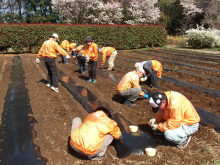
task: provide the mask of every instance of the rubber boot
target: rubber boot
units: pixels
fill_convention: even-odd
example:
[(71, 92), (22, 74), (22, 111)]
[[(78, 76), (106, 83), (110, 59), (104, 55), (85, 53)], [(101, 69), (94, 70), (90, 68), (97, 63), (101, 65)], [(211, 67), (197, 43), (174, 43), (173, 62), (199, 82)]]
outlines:
[(84, 74), (83, 69), (83, 67), (81, 65), (80, 68), (81, 74)]
[(85, 74), (86, 73), (86, 69), (85, 72), (84, 70), (82, 74)]
[(88, 82), (93, 82), (91, 78), (88, 80), (86, 81)]
[(128, 100), (126, 100), (124, 104), (124, 105), (128, 105), (134, 107), (137, 105), (135, 103)]

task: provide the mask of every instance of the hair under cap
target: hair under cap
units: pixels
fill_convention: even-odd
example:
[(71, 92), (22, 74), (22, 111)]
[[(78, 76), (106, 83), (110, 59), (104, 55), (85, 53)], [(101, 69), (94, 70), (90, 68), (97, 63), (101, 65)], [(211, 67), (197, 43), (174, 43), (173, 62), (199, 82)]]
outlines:
[(152, 107), (152, 111), (155, 113), (157, 113), (159, 111), (159, 107), (162, 103), (163, 99), (162, 101), (162, 93), (158, 92), (156, 92), (150, 97), (149, 102), (150, 103)]
[(107, 112), (109, 112), (109, 118), (112, 118), (111, 109), (108, 103), (106, 102), (101, 102), (97, 105), (99, 106), (94, 110), (94, 112), (98, 110), (101, 110), (106, 113)]

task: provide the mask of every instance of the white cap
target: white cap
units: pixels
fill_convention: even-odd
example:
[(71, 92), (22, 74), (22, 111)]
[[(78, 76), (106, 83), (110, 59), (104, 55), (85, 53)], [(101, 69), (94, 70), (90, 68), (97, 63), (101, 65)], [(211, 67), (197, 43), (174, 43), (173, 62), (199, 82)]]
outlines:
[(54, 33), (50, 36), (57, 38), (58, 42), (59, 41), (58, 36), (56, 33)]
[(140, 68), (136, 68), (142, 73), (145, 74), (145, 72), (143, 68), (139, 67)]

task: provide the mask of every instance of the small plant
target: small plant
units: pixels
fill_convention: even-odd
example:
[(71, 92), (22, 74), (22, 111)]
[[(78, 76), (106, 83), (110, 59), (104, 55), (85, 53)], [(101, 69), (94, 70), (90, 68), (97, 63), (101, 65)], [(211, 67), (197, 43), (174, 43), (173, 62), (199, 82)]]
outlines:
[(211, 164), (212, 163), (215, 165), (219, 165), (220, 164), (220, 160), (211, 160)]
[(210, 152), (212, 151), (207, 148), (205, 148), (202, 150), (208, 154), (212, 153)]
[(206, 161), (204, 159), (201, 164), (202, 165), (206, 165)]

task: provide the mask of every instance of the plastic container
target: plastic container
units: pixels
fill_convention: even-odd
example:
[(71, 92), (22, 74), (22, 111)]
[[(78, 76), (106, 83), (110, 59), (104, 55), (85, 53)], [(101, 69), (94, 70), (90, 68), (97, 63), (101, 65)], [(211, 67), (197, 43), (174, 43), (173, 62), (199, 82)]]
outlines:
[(130, 132), (137, 132), (138, 128), (138, 126), (132, 125), (130, 125), (129, 128)]
[(145, 148), (145, 151), (148, 156), (155, 156), (156, 152), (156, 149), (154, 148)]

